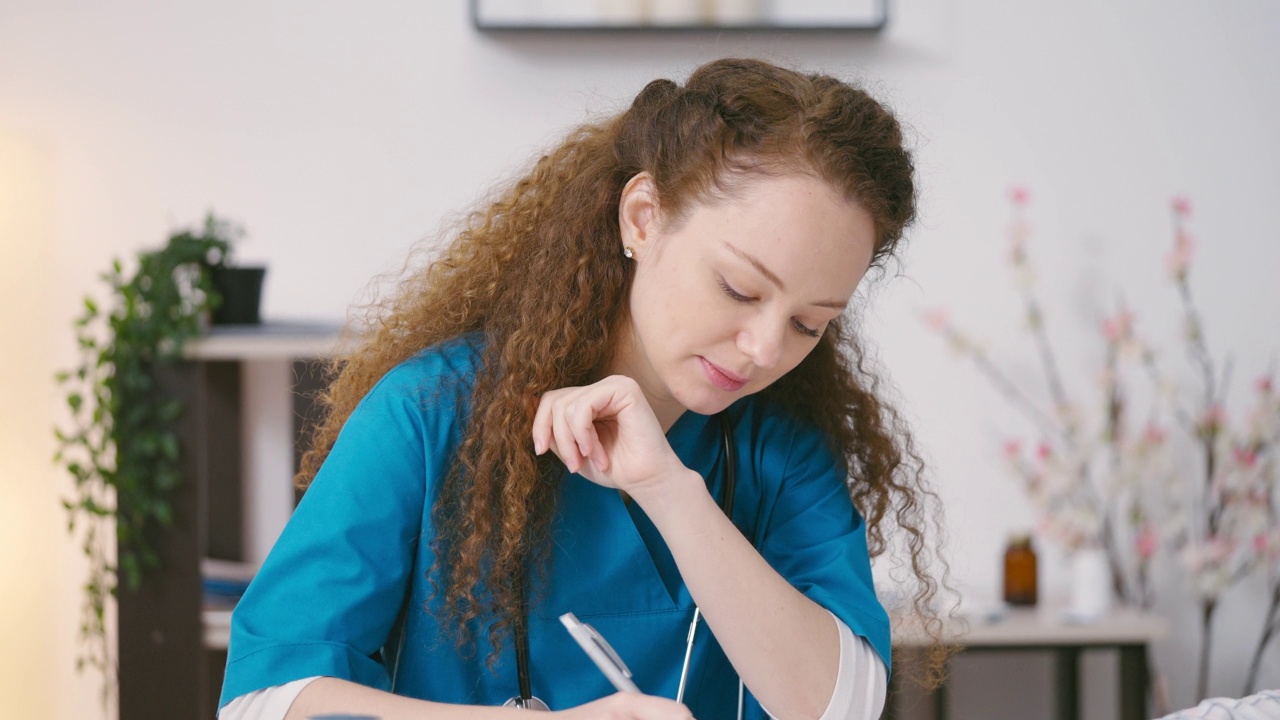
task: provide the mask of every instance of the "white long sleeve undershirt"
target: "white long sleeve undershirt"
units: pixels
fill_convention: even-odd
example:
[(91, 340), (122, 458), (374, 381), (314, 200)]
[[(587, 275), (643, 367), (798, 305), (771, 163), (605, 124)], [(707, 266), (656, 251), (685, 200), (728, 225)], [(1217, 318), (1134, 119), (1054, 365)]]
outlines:
[[(844, 622), (832, 615), (837, 625), (840, 638), (840, 656), (838, 674), (832, 696), (825, 711), (819, 720), (873, 720), (879, 717), (885, 702), (887, 690), (887, 671), (884, 664), (866, 639), (854, 635)], [(218, 713), (218, 720), (283, 720), (292, 704), (304, 688), (319, 676), (314, 676), (255, 691), (235, 698)]]

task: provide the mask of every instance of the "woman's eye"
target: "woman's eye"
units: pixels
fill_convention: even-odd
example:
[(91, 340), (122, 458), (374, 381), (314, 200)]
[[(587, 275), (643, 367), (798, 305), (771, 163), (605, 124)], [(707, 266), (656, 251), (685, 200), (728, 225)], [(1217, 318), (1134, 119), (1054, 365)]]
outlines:
[(792, 320), (793, 325), (797, 331), (806, 336), (813, 338), (818, 338), (820, 335), (820, 331), (815, 329), (810, 328), (797, 321)]
[(753, 299), (738, 292), (728, 285), (724, 279), (720, 278), (718, 281), (719, 285), (725, 294), (736, 302), (741, 302), (743, 303), (752, 301)]
[[(731, 299), (736, 302), (743, 303), (755, 302), (756, 298), (750, 297), (742, 294), (733, 289), (723, 278), (718, 278), (718, 283), (723, 292)], [(811, 328), (795, 320), (792, 320), (793, 327), (796, 331), (805, 336), (811, 338), (819, 338), (822, 331)]]

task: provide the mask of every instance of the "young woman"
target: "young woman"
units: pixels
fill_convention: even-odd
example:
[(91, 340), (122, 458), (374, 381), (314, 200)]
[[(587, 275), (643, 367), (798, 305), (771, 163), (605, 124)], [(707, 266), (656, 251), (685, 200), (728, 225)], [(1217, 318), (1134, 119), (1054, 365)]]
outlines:
[[(729, 59), (700, 66), (684, 85), (655, 80), (616, 118), (579, 128), (483, 210), (474, 213), (444, 253), (419, 274), (410, 274), (378, 312), (361, 347), (334, 366), (339, 373), (324, 398), (329, 410), (300, 473), (308, 492), (234, 615), (220, 717), (298, 719), (341, 711), (393, 718), (516, 718), (541, 703), (568, 719), (613, 718), (878, 718), (891, 659), (889, 622), (871, 584), (870, 555), (882, 551), (889, 522), (904, 530), (922, 609), (937, 586), (924, 569), (925, 490), (907, 432), (876, 396), (851, 329), (855, 289), (867, 271), (890, 257), (914, 214), (913, 165), (894, 116), (864, 92), (829, 76), (789, 71), (761, 61)], [(569, 611), (607, 637), (640, 692), (616, 692), (558, 619)]]

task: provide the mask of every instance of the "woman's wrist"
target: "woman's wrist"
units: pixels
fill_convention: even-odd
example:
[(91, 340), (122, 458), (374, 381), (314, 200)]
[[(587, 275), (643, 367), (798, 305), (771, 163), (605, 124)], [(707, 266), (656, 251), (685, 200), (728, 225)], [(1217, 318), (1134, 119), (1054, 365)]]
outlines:
[(629, 493), (656, 525), (661, 529), (662, 521), (674, 513), (686, 513), (698, 507), (700, 502), (711, 499), (704, 478), (698, 473), (684, 466), (680, 467), (647, 484)]

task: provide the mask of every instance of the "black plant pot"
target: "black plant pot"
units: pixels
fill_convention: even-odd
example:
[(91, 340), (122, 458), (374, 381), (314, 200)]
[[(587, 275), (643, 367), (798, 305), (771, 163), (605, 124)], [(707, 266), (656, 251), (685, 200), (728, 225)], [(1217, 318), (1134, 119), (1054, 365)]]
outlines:
[(212, 324), (217, 325), (245, 325), (261, 323), (260, 306), (262, 288), (266, 270), (266, 267), (213, 267), (211, 271), (211, 279), (214, 286), (222, 297), (222, 302), (212, 314)]

